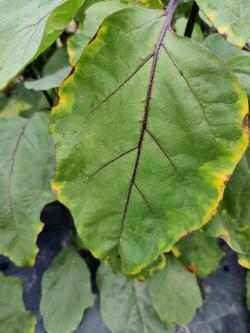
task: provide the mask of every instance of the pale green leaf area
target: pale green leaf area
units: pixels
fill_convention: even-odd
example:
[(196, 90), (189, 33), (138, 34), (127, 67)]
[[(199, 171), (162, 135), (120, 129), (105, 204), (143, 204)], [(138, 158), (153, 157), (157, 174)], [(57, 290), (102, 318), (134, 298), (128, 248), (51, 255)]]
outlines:
[(34, 92), (28, 90), (24, 88), (23, 84), (16, 84), (11, 90), (9, 94), (3, 93), (5, 92), (0, 92), (0, 118), (6, 118), (19, 115), (24, 117), (29, 116), (35, 111), (40, 111), (44, 110), (49, 109), (48, 102), (42, 93)]
[(226, 64), (230, 67), (237, 77), (243, 88), (246, 92), (250, 99), (250, 52), (245, 51), (238, 48), (227, 42), (223, 37), (218, 34), (212, 34), (205, 39), (204, 44), (207, 47), (211, 50), (227, 63)]
[(153, 305), (156, 311), (163, 322), (170, 323), (177, 323), (181, 325), (185, 325), (189, 323), (195, 315), (197, 308), (201, 306), (202, 300), (200, 290), (194, 274), (188, 272), (178, 259), (168, 257), (167, 265), (165, 269), (155, 274), (149, 282), (149, 294), (152, 300)]
[(249, 99), (250, 99), (250, 54), (249, 52), (249, 56), (240, 56), (230, 59), (227, 63), (233, 71), (238, 78), (241, 84), (243, 89), (245, 90), (247, 94)]
[[(186, 26), (188, 21), (187, 18), (182, 17), (178, 19), (177, 18), (175, 25), (176, 33), (179, 35), (183, 36), (185, 31)], [(197, 41), (202, 41), (204, 38), (202, 31), (199, 24), (197, 22), (194, 26), (193, 32), (192, 34), (192, 38)]]
[(57, 176), (53, 184), (59, 200), (71, 210), (79, 236), (94, 255), (102, 260), (120, 256), (122, 271), (129, 274), (136, 274), (158, 257), (163, 250), (169, 251), (176, 242), (188, 232), (201, 228), (214, 214), (222, 197), (225, 184), (245, 150), (248, 142), (248, 131), (243, 121), (248, 111), (247, 97), (236, 79), (221, 60), (203, 46), (192, 40), (178, 36), (169, 29), (168, 16), (162, 16), (162, 11), (139, 8), (123, 9), (108, 17), (101, 26), (96, 37), (85, 49), (76, 66), (75, 72), (64, 82), (59, 93), (59, 105), (52, 110), (50, 128), (56, 145), (57, 159)]
[(48, 47), (54, 42), (83, 3), (84, 0), (39, 0), (35, 1), (25, 0), (14, 0), (10, 1), (6, 0), (0, 0), (1, 16), (0, 31), (0, 35), (5, 37), (0, 39), (0, 89), (4, 88), (10, 80), (18, 74), (27, 64), (33, 60)]
[(153, 307), (147, 291), (147, 284), (127, 277), (119, 273), (115, 272), (104, 266), (100, 266), (98, 270), (97, 280), (100, 294), (100, 309), (102, 318), (107, 327), (114, 333), (174, 333), (176, 328), (172, 325), (168, 325), (161, 322)]
[(61, 251), (52, 262), (42, 279), (42, 295), (40, 307), (40, 310), (43, 317), (44, 326), (47, 333), (68, 333), (74, 331), (77, 327), (81, 320), (85, 310), (93, 305), (94, 300), (94, 296), (91, 290), (90, 277), (90, 273), (84, 260), (79, 255), (74, 248), (68, 247)]
[(249, 241), (250, 237), (250, 207), (249, 203), (250, 193), (250, 151), (248, 150), (238, 165), (226, 188), (223, 200), (220, 210), (212, 222), (204, 229), (211, 235), (223, 238), (235, 251), (240, 253), (239, 263), (246, 268), (250, 268), (250, 245)]
[(221, 34), (225, 36), (229, 42), (235, 45), (240, 48), (243, 48), (246, 43), (250, 43), (250, 26), (249, 22), (250, 12), (250, 0), (225, 0), (221, 1), (215, 0), (195, 0), (204, 14)]
[(57, 49), (46, 64), (43, 69), (42, 77), (38, 79), (34, 80), (27, 80), (24, 84), (25, 88), (35, 90), (35, 91), (48, 90), (54, 88), (58, 88), (65, 79), (70, 73), (72, 69), (69, 65), (68, 57), (66, 48), (62, 47)]
[(227, 61), (235, 57), (242, 56), (246, 56), (250, 57), (250, 53), (246, 51), (240, 49), (228, 42), (219, 34), (218, 33), (214, 33), (214, 34), (209, 35), (203, 42), (204, 45), (225, 61)]
[(55, 155), (54, 146), (48, 131), (48, 127), (49, 115), (46, 111), (34, 113), (28, 118), (16, 117), (0, 119), (0, 186), (1, 190), (0, 199), (0, 253), (10, 257), (17, 265), (33, 264), (37, 250), (36, 245), (36, 238), (42, 227), (40, 220), (40, 213), (45, 204), (54, 200), (50, 186), (51, 179), (55, 176)]
[(178, 254), (180, 260), (186, 267), (190, 271), (196, 274), (199, 278), (203, 278), (218, 267), (220, 261), (225, 254), (219, 247), (217, 239), (210, 237), (204, 233), (200, 231), (196, 231), (185, 237), (180, 240), (175, 246), (179, 253)]
[(33, 333), (35, 330), (35, 318), (30, 312), (26, 311), (23, 302), (23, 284), (20, 278), (13, 277), (6, 277), (0, 272), (0, 333)]

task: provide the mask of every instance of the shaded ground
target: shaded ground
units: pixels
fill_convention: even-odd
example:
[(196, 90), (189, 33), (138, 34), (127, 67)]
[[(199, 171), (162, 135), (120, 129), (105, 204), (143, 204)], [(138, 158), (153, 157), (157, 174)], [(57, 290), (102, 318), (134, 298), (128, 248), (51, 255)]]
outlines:
[[(235, 254), (225, 248), (228, 253), (222, 261), (220, 267), (201, 282), (204, 298), (203, 306), (198, 311), (192, 322), (186, 328), (177, 328), (177, 333), (250, 333), (250, 328), (249, 315), (246, 307), (245, 270), (237, 264), (237, 258)], [(33, 312), (37, 319), (36, 333), (45, 333), (41, 317), (39, 311), (39, 305), (41, 293), (40, 285), (42, 276), (45, 271), (56, 254), (70, 241), (74, 228), (70, 215), (66, 209), (60, 203), (54, 203), (47, 206), (44, 210), (41, 217), (45, 225), (43, 230), (38, 239), (39, 252), (37, 256), (35, 267), (19, 268), (12, 264), (7, 258), (0, 256), (0, 270), (7, 275), (12, 275), (24, 277), (24, 301), (27, 308)], [(84, 318), (75, 333), (110, 333), (103, 323), (100, 316), (97, 299), (95, 305), (85, 313)], [(97, 262), (90, 257), (87, 252), (82, 251), (82, 255), (90, 266), (94, 278), (97, 266)], [(93, 282), (93, 289), (96, 289)]]

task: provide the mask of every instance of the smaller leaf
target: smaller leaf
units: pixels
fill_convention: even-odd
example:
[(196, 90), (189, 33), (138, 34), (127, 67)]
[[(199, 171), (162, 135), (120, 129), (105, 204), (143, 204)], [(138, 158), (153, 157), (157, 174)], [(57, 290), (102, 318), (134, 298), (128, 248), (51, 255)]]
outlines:
[(24, 88), (23, 84), (18, 84), (11, 88), (10, 92), (7, 94), (0, 92), (0, 118), (6, 118), (20, 115), (21, 116), (28, 116), (35, 111), (39, 111), (44, 110), (49, 108), (48, 102), (42, 93), (30, 91)]
[(35, 319), (33, 315), (27, 311), (25, 309), (23, 302), (23, 284), (20, 278), (12, 277), (6, 277), (0, 272), (0, 333), (23, 333), (34, 332), (35, 328)]
[(176, 330), (173, 325), (168, 325), (161, 322), (153, 307), (147, 292), (147, 284), (127, 277), (119, 273), (117, 273), (104, 266), (100, 266), (97, 277), (100, 294), (100, 308), (102, 317), (105, 323), (113, 333), (124, 333), (122, 332), (133, 333), (145, 332), (152, 333), (172, 333)]
[(232, 248), (237, 252), (240, 253), (239, 259), (239, 263), (246, 268), (250, 267), (250, 207), (249, 203), (250, 197), (250, 166), (249, 162), (250, 158), (250, 147), (247, 151), (240, 162), (237, 166), (226, 188), (222, 204), (220, 210), (210, 223), (203, 229), (209, 234), (223, 238), (228, 244)]
[(48, 270), (46, 271), (42, 280), (42, 296), (40, 308), (43, 317), (45, 329), (47, 333), (68, 333), (73, 331), (78, 325), (82, 319), (82, 315), (87, 308), (93, 306), (94, 296), (91, 291), (90, 278), (90, 273), (84, 261), (72, 247), (68, 247), (63, 250), (59, 254), (53, 261)]
[(155, 309), (163, 322), (170, 323), (177, 323), (181, 325), (185, 325), (190, 322), (195, 314), (196, 310), (202, 303), (201, 294), (195, 276), (186, 270), (184, 266), (177, 259), (168, 257), (168, 263), (165, 269), (155, 274), (149, 282), (149, 294), (152, 300)]
[(225, 61), (238, 56), (250, 56), (248, 52), (240, 49), (228, 42), (219, 34), (215, 33), (210, 35), (204, 40), (203, 44), (212, 51)]
[(24, 84), (25, 88), (30, 89), (37, 91), (47, 90), (59, 87), (64, 80), (70, 73), (72, 69), (69, 65), (68, 57), (66, 48), (58, 48), (54, 53), (46, 64), (43, 69), (43, 73), (42, 78), (35, 80), (27, 80)]
[(219, 248), (217, 239), (207, 236), (204, 232), (198, 231), (194, 232), (180, 240), (175, 246), (178, 250), (180, 254), (180, 259), (187, 268), (190, 271), (194, 273), (201, 278), (206, 276), (212, 271), (216, 269), (220, 261), (224, 255), (224, 252)]

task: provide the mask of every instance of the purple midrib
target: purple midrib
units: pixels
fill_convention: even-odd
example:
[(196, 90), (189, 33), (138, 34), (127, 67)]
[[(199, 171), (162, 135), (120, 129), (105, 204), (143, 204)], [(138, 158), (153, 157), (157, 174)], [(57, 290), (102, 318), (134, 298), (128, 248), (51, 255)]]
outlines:
[(145, 132), (146, 132), (148, 119), (151, 103), (152, 94), (157, 65), (159, 56), (160, 50), (162, 46), (162, 43), (170, 27), (171, 22), (173, 14), (179, 0), (171, 0), (169, 5), (166, 11), (164, 23), (157, 43), (153, 51), (153, 58), (149, 80), (146, 99), (145, 103), (143, 119), (138, 142), (137, 147), (137, 153), (131, 179), (129, 185), (127, 196), (123, 213), (122, 224), (120, 232), (120, 239), (124, 227), (124, 223), (126, 218), (129, 204), (132, 192), (133, 185), (135, 184), (136, 177), (139, 165)]

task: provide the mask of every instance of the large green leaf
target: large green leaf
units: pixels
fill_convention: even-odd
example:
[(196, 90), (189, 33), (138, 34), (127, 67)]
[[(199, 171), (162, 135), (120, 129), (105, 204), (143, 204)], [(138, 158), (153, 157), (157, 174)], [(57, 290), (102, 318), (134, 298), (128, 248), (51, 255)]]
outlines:
[(60, 98), (59, 105), (53, 109), (51, 120), (51, 131), (56, 144), (58, 166), (56, 179), (53, 186), (58, 193), (58, 197), (72, 212), (78, 232), (84, 243), (96, 257), (103, 259), (119, 255), (123, 271), (134, 275), (148, 265), (164, 250), (170, 250), (174, 243), (186, 233), (199, 228), (210, 220), (223, 196), (224, 185), (246, 148), (248, 140), (248, 131), (243, 120), (248, 113), (248, 101), (238, 82), (225, 65), (213, 53), (194, 41), (175, 35), (170, 28), (170, 16), (162, 16), (162, 11), (140, 8), (131, 8), (117, 12), (105, 20), (96, 37), (86, 48), (76, 67), (75, 72), (63, 84), (59, 94)]
[(1, 14), (0, 37), (0, 90), (21, 70), (33, 59), (35, 58), (54, 42), (83, 3), (85, 0), (53, 0), (49, 1), (39, 0), (34, 1), (26, 0), (12, 0), (11, 2), (7, 0), (0, 0)]
[(54, 147), (50, 136), (48, 132), (48, 126), (49, 116), (47, 112), (36, 112), (29, 118), (16, 117), (12, 118), (4, 118), (0, 119), (0, 167), (0, 186), (1, 190), (0, 201), (0, 253), (11, 257), (17, 264), (21, 265), (30, 263), (34, 260), (36, 249), (36, 238), (42, 226), (40, 222), (40, 214), (43, 207), (46, 203), (53, 200), (53, 196), (50, 188), (50, 182), (54, 175), (55, 164)]
[(167, 265), (165, 269), (155, 274), (149, 282), (149, 294), (152, 300), (155, 309), (163, 322), (172, 323), (177, 323), (181, 325), (186, 325), (194, 316), (197, 308), (202, 304), (201, 294), (195, 276), (186, 270), (179, 260), (169, 257)]
[(250, 27), (249, 23), (250, 11), (250, 0), (225, 0), (221, 1), (215, 0), (195, 0), (200, 7), (200, 8), (209, 20), (213, 23), (216, 28), (221, 34), (225, 35), (228, 41), (232, 43), (241, 48), (247, 43), (250, 43)]
[(161, 322), (153, 307), (147, 291), (147, 284), (127, 277), (119, 273), (114, 272), (102, 265), (98, 270), (97, 280), (100, 293), (100, 309), (102, 318), (111, 331), (113, 333), (172, 333), (176, 331), (173, 325), (167, 325)]
[(249, 147), (246, 153), (237, 167), (227, 186), (221, 207), (213, 222), (204, 229), (211, 235), (223, 238), (233, 249), (241, 254), (239, 258), (239, 263), (245, 267), (250, 268), (250, 208), (249, 202), (250, 200), (250, 149)]
[(21, 279), (12, 277), (6, 277), (0, 272), (0, 333), (33, 333), (35, 330), (35, 318), (29, 312), (25, 310), (22, 297), (23, 291), (23, 284)]
[(44, 275), (42, 281), (42, 296), (40, 308), (44, 323), (45, 328), (47, 333), (68, 333), (76, 329), (82, 318), (84, 311), (89, 307), (93, 305), (94, 297), (91, 291), (90, 278), (90, 273), (84, 261), (72, 247), (68, 247), (61, 252), (53, 261), (51, 265)]

